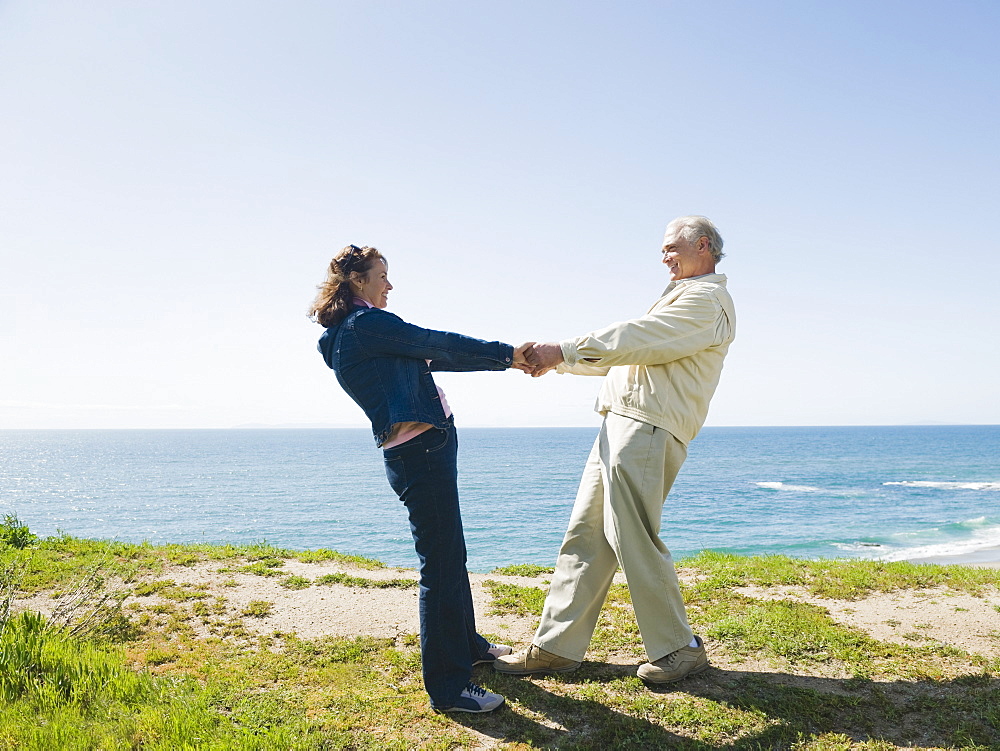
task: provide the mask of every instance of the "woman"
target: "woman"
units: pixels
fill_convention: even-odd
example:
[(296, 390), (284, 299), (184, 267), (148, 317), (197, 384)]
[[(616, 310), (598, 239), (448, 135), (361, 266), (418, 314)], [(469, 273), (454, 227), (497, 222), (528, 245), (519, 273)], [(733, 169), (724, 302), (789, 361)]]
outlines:
[(470, 682), (472, 666), (511, 652), (510, 646), (491, 644), (476, 632), (457, 486), (457, 438), (451, 413), (442, 391), (435, 385), (430, 371), (480, 371), (527, 367), (522, 352), (505, 343), (480, 341), (458, 334), (424, 329), (409, 324), (385, 310), (391, 285), (386, 261), (376, 248), (349, 245), (334, 257), (309, 315), (325, 328), (318, 349), (348, 395), (363, 409), (371, 422), (376, 445), (382, 448), (389, 483), (406, 507), (420, 565), (420, 630), (423, 679), (433, 708), (440, 711), (491, 712), (505, 699)]

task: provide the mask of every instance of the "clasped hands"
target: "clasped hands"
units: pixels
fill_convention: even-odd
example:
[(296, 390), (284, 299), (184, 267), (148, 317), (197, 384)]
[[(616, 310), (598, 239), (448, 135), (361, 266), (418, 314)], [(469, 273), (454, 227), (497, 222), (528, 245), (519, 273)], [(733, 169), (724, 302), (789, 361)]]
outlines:
[(563, 357), (560, 345), (556, 342), (543, 343), (531, 342), (525, 342), (514, 350), (514, 354), (512, 366), (534, 377), (538, 377), (552, 370), (563, 361)]

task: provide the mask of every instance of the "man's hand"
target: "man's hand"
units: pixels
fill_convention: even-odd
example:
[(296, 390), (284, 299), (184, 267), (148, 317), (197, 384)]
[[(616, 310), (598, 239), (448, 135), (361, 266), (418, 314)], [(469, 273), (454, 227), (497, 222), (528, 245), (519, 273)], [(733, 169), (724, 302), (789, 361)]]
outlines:
[(525, 342), (514, 350), (512, 363), (511, 367), (516, 368), (528, 374), (532, 374), (534, 369), (528, 362), (526, 358), (526, 352), (536, 343), (532, 342)]
[(526, 359), (531, 368), (530, 374), (534, 377), (538, 377), (550, 371), (564, 361), (560, 345), (554, 341), (547, 343), (533, 343), (525, 352)]

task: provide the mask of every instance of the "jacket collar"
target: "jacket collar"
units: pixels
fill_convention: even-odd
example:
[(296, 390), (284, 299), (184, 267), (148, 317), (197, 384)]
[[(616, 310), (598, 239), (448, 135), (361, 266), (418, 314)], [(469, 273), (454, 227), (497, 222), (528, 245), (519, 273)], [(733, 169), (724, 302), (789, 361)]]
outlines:
[(661, 295), (665, 295), (679, 286), (697, 282), (701, 282), (712, 283), (726, 286), (727, 278), (724, 274), (713, 273), (698, 276), (670, 282)]

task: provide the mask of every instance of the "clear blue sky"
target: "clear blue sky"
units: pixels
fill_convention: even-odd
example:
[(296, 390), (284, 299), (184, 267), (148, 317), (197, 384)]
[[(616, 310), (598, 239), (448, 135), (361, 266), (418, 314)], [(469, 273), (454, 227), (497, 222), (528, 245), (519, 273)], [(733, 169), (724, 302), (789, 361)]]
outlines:
[[(244, 424), (366, 424), (314, 350), (320, 330), (304, 314), (331, 254), (347, 243), (375, 244), (388, 256), (394, 285), (389, 308), (415, 324), (508, 341), (562, 339), (644, 312), (669, 280), (657, 252), (665, 224), (678, 214), (701, 213), (715, 219), (726, 241), (725, 272), (738, 309), (738, 330), (708, 422), (717, 425), (1000, 423), (1000, 294), (996, 294), (1000, 157), (1000, 5), (995, 2), (382, 2), (0, 1), (0, 427), (225, 427)], [(538, 380), (512, 373), (448, 374), (440, 378), (461, 425), (592, 425), (598, 379), (550, 375)]]

